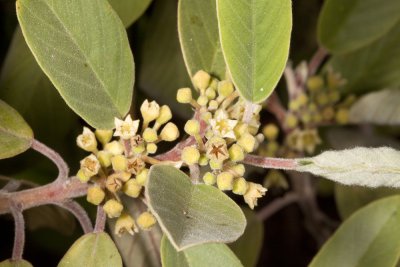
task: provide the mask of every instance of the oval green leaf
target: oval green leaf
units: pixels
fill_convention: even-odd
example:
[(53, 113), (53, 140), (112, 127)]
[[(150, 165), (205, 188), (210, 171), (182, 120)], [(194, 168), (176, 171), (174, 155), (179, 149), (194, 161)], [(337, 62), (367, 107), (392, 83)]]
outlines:
[(334, 53), (346, 53), (360, 48), (382, 37), (390, 31), (400, 19), (400, 1), (396, 0), (388, 0), (383, 4), (381, 0), (327, 0), (324, 4), (319, 20), (318, 27), (318, 37), (321, 44), (330, 51)]
[(336, 232), (327, 242), (312, 261), (309, 267), (352, 267), (356, 266), (369, 267), (390, 267), (395, 266), (400, 256), (400, 240), (398, 237), (400, 233), (400, 196), (393, 196), (373, 202), (355, 213), (346, 221), (342, 224)]
[(180, 42), (186, 65), (190, 77), (193, 77), (196, 72), (200, 70), (203, 70), (220, 79), (225, 77), (226, 68), (219, 39), (218, 25), (216, 7), (216, 0), (204, 0), (200, 1), (194, 0), (180, 0), (178, 7), (178, 27)]
[(108, 0), (108, 1), (116, 12), (117, 12), (125, 27), (127, 28), (135, 22), (146, 10), (152, 1), (153, 0)]
[(182, 251), (178, 252), (170, 242), (166, 236), (163, 236), (161, 244), (161, 258), (163, 267), (200, 267), (207, 266), (230, 267), (244, 267), (239, 260), (227, 245), (218, 243), (204, 244), (189, 248)]
[(29, 126), (19, 114), (18, 112), (4, 102), (5, 101), (0, 100), (0, 159), (12, 157), (17, 155), (25, 151), (30, 148), (33, 138), (33, 132)]
[(162, 229), (177, 250), (182, 250), (200, 244), (214, 242), (232, 242), (236, 240), (243, 234), (246, 224), (245, 216), (239, 206), (232, 200), (218, 189), (214, 187), (203, 184), (193, 185), (187, 175), (174, 167), (165, 165), (159, 165), (151, 167), (145, 192), (149, 207), (157, 219)]
[(20, 0), (17, 3), (17, 14), (24, 36), (38, 63), (53, 83), (69, 106), (79, 115), (95, 128), (113, 128), (114, 117), (123, 117), (129, 110), (132, 96), (134, 77), (134, 67), (133, 58), (126, 33), (122, 23), (107, 1), (103, 0), (88, 1), (80, 0), (62, 1), (36, 0), (38, 1)]
[(87, 234), (79, 238), (70, 248), (64, 256), (61, 261), (58, 265), (58, 267), (74, 267), (78, 266), (93, 267), (107, 267), (111, 266), (115, 267), (122, 266), (122, 260), (115, 245), (109, 235), (103, 232), (101, 233), (93, 233)]
[(22, 259), (17, 261), (7, 260), (0, 262), (0, 267), (33, 267), (33, 265), (27, 261)]
[(281, 77), (283, 72), (288, 58), (292, 25), (292, 0), (217, 0), (217, 10), (221, 41), (223, 53), (232, 79), (236, 87), (244, 98), (252, 102), (260, 102), (264, 100), (272, 93)]

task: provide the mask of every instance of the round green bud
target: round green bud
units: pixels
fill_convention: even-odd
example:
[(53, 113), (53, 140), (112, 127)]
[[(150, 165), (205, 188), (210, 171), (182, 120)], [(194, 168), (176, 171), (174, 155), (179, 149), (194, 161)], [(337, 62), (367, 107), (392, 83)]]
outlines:
[(109, 218), (116, 218), (120, 216), (123, 209), (123, 205), (118, 201), (114, 199), (110, 199), (104, 204), (103, 209)]
[(324, 86), (324, 79), (320, 76), (311, 76), (307, 81), (307, 87), (310, 92), (314, 92), (319, 90), (323, 88)]
[(138, 230), (136, 227), (134, 220), (130, 215), (126, 213), (122, 213), (120, 217), (117, 219), (114, 230), (116, 235), (120, 236), (126, 232), (127, 232), (131, 235), (134, 235), (134, 232), (138, 232)]
[(113, 142), (108, 143), (104, 146), (104, 150), (111, 153), (113, 155), (121, 155), (124, 151), (124, 147), (120, 142), (116, 141), (111, 141)]
[(149, 212), (143, 212), (137, 219), (137, 223), (139, 227), (143, 230), (150, 230), (156, 223), (157, 222), (155, 217)]
[(256, 140), (254, 136), (248, 133), (246, 133), (242, 135), (237, 142), (237, 144), (243, 148), (245, 152), (249, 153), (253, 152), (254, 148), (255, 148)]
[(269, 140), (276, 140), (276, 137), (277, 139), (279, 133), (279, 129), (275, 124), (271, 123), (270, 123), (263, 127), (262, 132), (265, 137)]
[(143, 153), (146, 149), (145, 143), (144, 145), (142, 142), (142, 144), (132, 147), (132, 152), (135, 154), (139, 154)]
[(298, 111), (300, 108), (300, 104), (298, 100), (296, 98), (295, 100), (291, 100), (289, 103), (289, 109), (292, 111)]
[(343, 125), (348, 123), (349, 121), (349, 110), (346, 108), (340, 108), (337, 112), (335, 118), (336, 122), (339, 124)]
[(156, 153), (156, 152), (158, 148), (156, 144), (154, 143), (150, 143), (146, 145), (146, 150), (149, 154), (153, 154)]
[(197, 100), (197, 103), (201, 106), (206, 106), (209, 100), (208, 97), (204, 95), (200, 95)]
[(339, 101), (340, 99), (340, 92), (336, 90), (330, 92), (329, 91), (328, 96), (330, 103), (335, 103)]
[(214, 185), (216, 182), (216, 176), (212, 173), (210, 172), (206, 172), (203, 176), (203, 180), (205, 184), (210, 185)]
[(200, 156), (200, 154), (199, 150), (195, 147), (185, 147), (182, 151), (181, 157), (184, 162), (188, 165), (192, 165), (198, 163)]
[(96, 137), (100, 142), (103, 146), (107, 144), (111, 139), (113, 134), (113, 130), (103, 130), (97, 129), (95, 132)]
[(230, 170), (234, 173), (234, 176), (243, 176), (245, 172), (245, 166), (242, 164), (239, 164), (231, 166)]
[(220, 96), (227, 97), (231, 94), (233, 93), (234, 89), (233, 83), (227, 80), (225, 80), (218, 83), (218, 93)]
[(328, 104), (329, 102), (329, 98), (327, 94), (323, 92), (322, 92), (318, 94), (316, 98), (316, 103), (320, 106), (324, 106)]
[(122, 155), (116, 155), (117, 156), (113, 156), (111, 159), (112, 166), (114, 171), (125, 171), (127, 167), (127, 159)]
[(182, 88), (177, 91), (177, 100), (179, 103), (183, 103), (186, 104), (191, 102), (192, 100), (192, 93), (190, 88)]
[(234, 178), (232, 174), (228, 172), (221, 172), (217, 177), (217, 185), (219, 189), (223, 191), (228, 190), (232, 190), (233, 182), (233, 178)]
[(99, 186), (95, 185), (88, 188), (87, 195), (87, 201), (95, 205), (98, 205), (104, 200), (105, 196), (105, 192)]
[(148, 177), (149, 169), (146, 168), (144, 169), (138, 174), (137, 173), (136, 180), (139, 185), (145, 186), (144, 185), (146, 184)]
[(211, 159), (209, 162), (209, 165), (212, 170), (218, 170), (222, 169), (223, 163), (222, 161), (216, 160)]
[(239, 177), (233, 181), (233, 187), (232, 192), (238, 195), (244, 195), (246, 192), (248, 188), (248, 184), (246, 180), (242, 177)]
[(146, 128), (143, 133), (143, 138), (145, 141), (150, 143), (154, 142), (158, 140), (158, 136), (157, 131), (151, 128)]
[(206, 122), (208, 122), (212, 117), (212, 116), (211, 112), (205, 112), (201, 114), (201, 119), (205, 121)]
[(229, 151), (229, 157), (232, 161), (236, 162), (238, 161), (242, 161), (244, 159), (245, 155), (243, 149), (240, 145), (236, 144), (234, 144), (229, 148), (228, 153)]
[(199, 164), (200, 166), (204, 166), (208, 165), (208, 162), (209, 160), (205, 154), (202, 154), (199, 159)]
[(240, 122), (235, 126), (234, 131), (236, 137), (239, 137), (243, 135), (248, 132), (249, 126), (247, 124)]
[(136, 179), (130, 179), (124, 184), (123, 189), (122, 189), (125, 194), (131, 197), (136, 198), (139, 196), (142, 188), (142, 185), (139, 184)]
[(90, 180), (91, 176), (87, 176), (83, 170), (81, 169), (77, 172), (76, 176), (82, 183), (86, 183)]
[(177, 127), (174, 123), (173, 123), (170, 122), (165, 125), (160, 134), (161, 139), (165, 141), (171, 142), (176, 140), (179, 136), (179, 131)]
[(97, 157), (101, 165), (101, 166), (106, 168), (110, 166), (111, 166), (111, 160), (112, 154), (110, 152), (106, 151), (100, 151), (97, 153)]
[(158, 118), (156, 119), (156, 123), (160, 124), (160, 125), (164, 124), (169, 121), (172, 117), (172, 113), (170, 109), (167, 105), (163, 105), (160, 109), (160, 113)]
[(184, 128), (185, 132), (190, 135), (193, 136), (199, 133), (200, 131), (200, 123), (196, 120), (188, 120), (185, 125)]
[(193, 83), (198, 89), (203, 90), (207, 90), (205, 89), (209, 86), (211, 79), (211, 75), (206, 72), (202, 70), (201, 70), (197, 72), (196, 73), (192, 78)]
[(211, 110), (217, 110), (219, 106), (219, 105), (218, 101), (214, 100), (212, 100), (209, 102), (208, 109)]
[(322, 116), (325, 121), (329, 121), (333, 119), (335, 116), (335, 112), (333, 108), (334, 107), (327, 107), (325, 108), (324, 108), (322, 112)]
[(312, 117), (310, 113), (308, 112), (304, 112), (302, 113), (300, 118), (303, 123), (306, 124), (310, 123), (312, 119)]
[(296, 128), (298, 125), (298, 119), (294, 114), (290, 113), (285, 117), (285, 122), (284, 122), (287, 128), (288, 127), (290, 129)]
[(308, 96), (304, 93), (302, 93), (297, 97), (297, 101), (298, 101), (300, 106), (303, 107), (307, 104), (309, 99), (308, 100)]
[(205, 94), (208, 98), (210, 100), (215, 99), (216, 95), (216, 91), (212, 88), (210, 87), (206, 89)]

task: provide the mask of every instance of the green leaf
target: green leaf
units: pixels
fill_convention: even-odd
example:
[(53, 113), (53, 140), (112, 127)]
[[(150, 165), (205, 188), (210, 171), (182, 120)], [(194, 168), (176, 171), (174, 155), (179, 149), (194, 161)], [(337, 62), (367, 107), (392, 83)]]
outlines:
[(357, 101), (353, 104), (350, 110), (349, 121), (352, 123), (371, 123), (383, 125), (400, 125), (400, 108), (399, 104), (400, 100), (400, 89), (387, 89), (381, 91), (370, 93), (362, 97)]
[[(162, 232), (158, 225), (154, 226), (150, 231), (141, 231), (133, 236), (124, 233), (122, 236), (117, 236), (113, 230), (115, 225), (115, 220), (107, 220), (110, 226), (112, 237), (118, 248), (126, 267), (160, 267), (161, 263), (159, 258), (159, 254)], [(141, 200), (133, 199), (132, 198), (123, 196), (121, 199), (125, 207), (130, 215), (136, 218), (147, 208)]]
[(243, 234), (246, 224), (245, 216), (239, 207), (227, 196), (215, 187), (202, 184), (193, 185), (187, 175), (174, 167), (165, 165), (159, 165), (151, 167), (146, 189), (146, 196), (149, 207), (157, 219), (163, 231), (168, 237), (177, 250), (181, 251), (186, 248), (205, 243), (214, 242), (232, 242), (236, 240)]
[(194, 0), (180, 0), (178, 7), (178, 28), (181, 46), (185, 61), (190, 77), (193, 77), (196, 72), (200, 70), (204, 70), (222, 80), (225, 76), (226, 69), (219, 38), (218, 25), (216, 7), (216, 0), (204, 0), (200, 1)]
[(0, 267), (33, 267), (33, 265), (27, 261), (22, 259), (23, 260), (13, 261), (9, 259), (10, 260), (7, 260), (0, 262)]
[(400, 19), (400, 1), (394, 0), (385, 1), (383, 5), (381, 0), (327, 0), (324, 4), (319, 20), (318, 27), (318, 37), (321, 44), (330, 51), (334, 53), (344, 53), (361, 48), (382, 37), (390, 31)]
[(0, 159), (12, 157), (21, 153), (25, 151), (30, 148), (33, 138), (33, 133), (30, 127), (18, 113), (18, 112), (1, 100), (0, 101)]
[(385, 186), (389, 187), (400, 188), (400, 152), (389, 147), (371, 148), (358, 147), (356, 148), (337, 151), (328, 151), (314, 157), (301, 159), (296, 160), (299, 165), (296, 169), (298, 171), (309, 172), (313, 174), (322, 176), (333, 181), (348, 185), (358, 185), (370, 187), (374, 187)]
[(255, 212), (247, 208), (244, 208), (243, 211), (246, 217), (247, 223), (245, 231), (243, 235), (237, 240), (229, 245), (231, 249), (246, 267), (256, 267), (262, 247), (263, 243), (264, 233), (264, 226), (262, 220), (258, 219)]
[(107, 267), (111, 266), (115, 267), (122, 266), (122, 260), (115, 245), (112, 240), (107, 233), (102, 232), (100, 233), (93, 233), (87, 234), (79, 238), (70, 248), (64, 256), (58, 266), (61, 267), (74, 267), (78, 266), (93, 267)]
[(233, 252), (229, 249), (227, 245), (218, 243), (204, 244), (189, 248), (182, 251), (178, 252), (170, 242), (166, 236), (163, 236), (161, 247), (161, 258), (163, 267), (200, 267), (207, 266), (230, 267), (238, 267), (243, 266)]
[(329, 239), (316, 256), (311, 263), (309, 267), (338, 267), (336, 266), (347, 267), (359, 266), (366, 267), (390, 267), (395, 266), (400, 256), (400, 240), (398, 236), (400, 233), (400, 195), (383, 199), (372, 203), (353, 214), (349, 219), (342, 224), (333, 236)]
[(260, 102), (264, 100), (272, 93), (281, 77), (283, 72), (288, 58), (292, 25), (292, 12), (291, 8), (292, 4), (290, 0), (217, 0), (217, 8), (221, 42), (225, 59), (233, 81), (236, 87), (244, 98), (253, 102)]
[(399, 22), (382, 38), (374, 42), (367, 46), (353, 52), (341, 55), (335, 55), (330, 62), (334, 70), (340, 72), (347, 82), (343, 90), (348, 93), (363, 93), (384, 88), (395, 88), (400, 86), (400, 61), (397, 59), (400, 58), (400, 22)]
[(138, 69), (138, 87), (149, 96), (162, 103), (170, 106), (174, 114), (178, 114), (183, 118), (189, 119), (193, 113), (189, 105), (185, 105), (181, 104), (176, 101), (176, 93), (179, 88), (192, 86), (189, 78), (182, 55), (177, 32), (177, 0), (163, 0), (161, 1), (155, 1), (152, 7), (152, 12), (148, 15), (143, 16), (138, 22), (139, 33), (134, 40), (143, 40), (138, 45), (138, 61), (141, 65)]
[(124, 116), (129, 110), (132, 95), (134, 67), (133, 60), (125, 30), (117, 15), (105, 0), (86, 1), (82, 0), (64, 1), (59, 0), (55, 1), (43, 0), (34, 1), (20, 0), (17, 3), (17, 15), (25, 38), (36, 59), (43, 70), (53, 83), (69, 106), (79, 115), (95, 128), (113, 128), (114, 117)]
[(153, 0), (108, 0), (108, 1), (116, 12), (117, 12), (119, 16), (126, 28), (127, 28), (135, 22), (146, 10), (152, 1)]
[(369, 203), (382, 198), (400, 193), (400, 191), (396, 189), (386, 188), (368, 188), (357, 186), (346, 186), (338, 184), (335, 184), (335, 199), (337, 208), (342, 219), (346, 219), (347, 218), (356, 211)]

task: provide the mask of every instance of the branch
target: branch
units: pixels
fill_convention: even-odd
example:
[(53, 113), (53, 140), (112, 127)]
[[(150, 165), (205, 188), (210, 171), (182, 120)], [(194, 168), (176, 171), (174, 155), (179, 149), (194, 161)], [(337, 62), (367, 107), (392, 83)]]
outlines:
[(94, 231), (96, 233), (103, 232), (105, 228), (106, 219), (106, 215), (104, 211), (103, 206), (99, 205), (98, 204), (97, 210), (97, 214), (95, 226)]
[(66, 200), (86, 195), (88, 186), (88, 184), (80, 182), (76, 177), (71, 177), (71, 179), (61, 180), (57, 180), (50, 184), (39, 187), (11, 193), (7, 193), (0, 195), (0, 214), (11, 213), (11, 202), (17, 203), (20, 207), (22, 211), (29, 208), (56, 202), (62, 202)]
[(15, 230), (14, 243), (12, 255), (12, 260), (15, 261), (21, 260), (22, 258), (24, 248), (25, 240), (25, 223), (21, 208), (17, 203), (13, 202), (12, 201), (10, 206), (12, 215), (14, 219), (15, 225)]
[(87, 213), (83, 207), (75, 201), (69, 200), (62, 202), (56, 202), (52, 203), (54, 204), (69, 211), (76, 217), (80, 224), (85, 234), (93, 232), (93, 228), (92, 223)]
[(275, 200), (266, 206), (259, 212), (258, 211), (257, 216), (260, 220), (264, 221), (268, 219), (277, 212), (283, 208), (295, 202), (299, 199), (298, 195), (295, 193), (289, 193), (287, 194), (281, 198)]
[(310, 76), (314, 75), (317, 71), (318, 69), (326, 58), (329, 55), (327, 50), (321, 47), (317, 50), (317, 51), (313, 56), (309, 63), (308, 67), (308, 71), (309, 75)]
[(68, 178), (69, 169), (67, 164), (61, 156), (56, 152), (44, 144), (40, 142), (37, 140), (33, 140), (31, 148), (35, 150), (48, 158), (53, 161), (57, 167), (59, 172), (58, 176), (56, 180), (64, 179), (64, 180)]
[(275, 169), (290, 170), (294, 170), (297, 166), (297, 162), (293, 159), (271, 158), (254, 155), (247, 155), (243, 161), (241, 161), (245, 164), (263, 168)]

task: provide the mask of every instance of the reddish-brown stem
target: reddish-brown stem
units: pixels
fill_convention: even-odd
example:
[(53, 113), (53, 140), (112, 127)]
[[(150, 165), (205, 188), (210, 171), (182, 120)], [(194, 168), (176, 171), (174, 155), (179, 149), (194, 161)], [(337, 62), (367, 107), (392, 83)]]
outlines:
[(69, 170), (68, 166), (61, 156), (56, 152), (42, 143), (37, 140), (33, 140), (32, 143), (31, 148), (37, 151), (48, 158), (53, 161), (53, 163), (57, 166), (59, 173), (57, 179), (57, 180), (62, 179), (67, 179), (68, 177)]
[(243, 161), (241, 161), (245, 164), (263, 168), (273, 169), (292, 170), (293, 170), (298, 166), (296, 160), (292, 159), (273, 158), (263, 157), (255, 155), (247, 155)]
[(92, 223), (87, 213), (83, 207), (75, 201), (69, 200), (62, 202), (54, 202), (53, 204), (57, 205), (69, 211), (76, 217), (80, 224), (85, 234), (92, 232), (93, 232), (93, 228)]
[(97, 208), (97, 213), (95, 226), (94, 231), (96, 233), (103, 232), (105, 228), (106, 219), (106, 215), (104, 211), (103, 206), (99, 205)]
[(310, 61), (308, 66), (308, 70), (309, 76), (311, 76), (315, 74), (320, 67), (321, 65), (328, 55), (329, 55), (327, 50), (321, 47), (319, 47), (319, 48)]
[(19, 203), (12, 202), (10, 203), (11, 213), (14, 219), (15, 225), (15, 229), (14, 244), (12, 254), (12, 260), (15, 261), (21, 260), (22, 258), (24, 248), (25, 240), (25, 223), (21, 208), (18, 204)]
[(264, 221), (268, 219), (274, 214), (283, 208), (295, 202), (299, 199), (298, 195), (295, 193), (287, 193), (286, 195), (281, 198), (275, 200), (266, 206), (260, 211), (257, 213), (257, 217), (261, 220)]
[(39, 187), (16, 192), (12, 193), (7, 193), (0, 195), (0, 214), (11, 213), (11, 202), (18, 204), (21, 210), (24, 210), (33, 207), (43, 205), (50, 203), (59, 202), (65, 201), (66, 199), (70, 199), (86, 195), (88, 184), (80, 182), (79, 180), (72, 176), (71, 179), (63, 180), (58, 180), (52, 183)]

